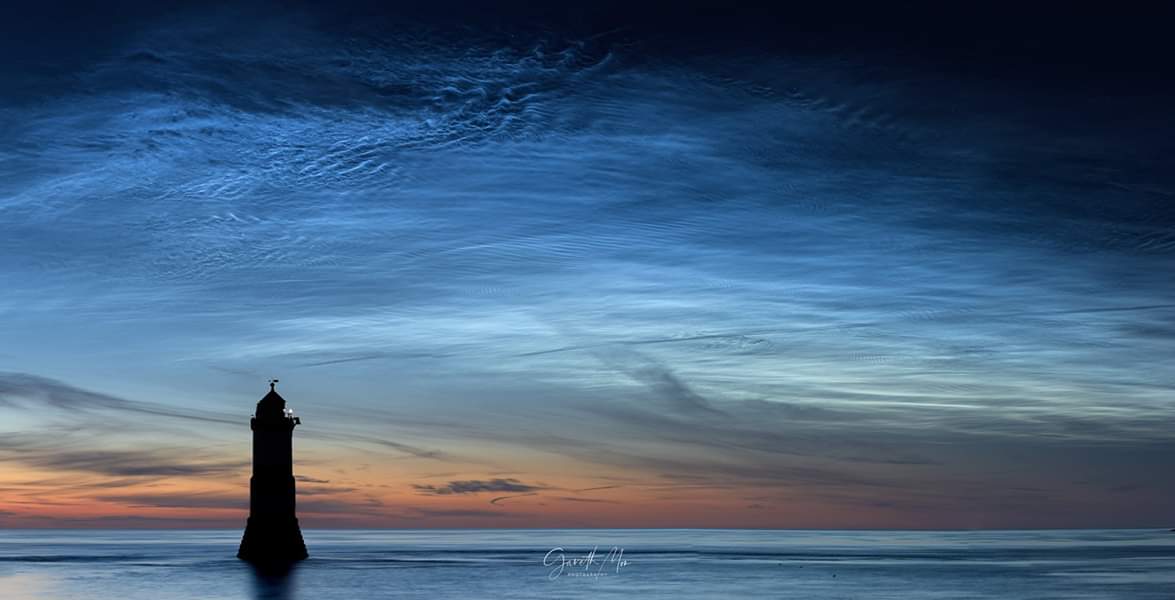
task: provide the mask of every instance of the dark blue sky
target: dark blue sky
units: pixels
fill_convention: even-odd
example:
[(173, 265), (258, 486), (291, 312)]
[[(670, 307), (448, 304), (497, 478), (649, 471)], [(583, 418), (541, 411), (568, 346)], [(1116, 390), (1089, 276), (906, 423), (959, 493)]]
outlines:
[[(1175, 312), (1171, 92), (1159, 16), (986, 9), (957, 14), (922, 6), (734, 11), (700, 3), (546, 10), (439, 3), (426, 8), (385, 5), (148, 8), (27, 7), (6, 25), (0, 113), (0, 405), (8, 435), (0, 443), (1, 484), (29, 504), (60, 497), (101, 508), (76, 518), (89, 525), (147, 505), (165, 525), (204, 518), (170, 508), (222, 510), (236, 499), (217, 482), (241, 476), (247, 417), (268, 376), (280, 376), (307, 421), (303, 470), (322, 480), (320, 521), (395, 524), (464, 515), (479, 524), (578, 524), (553, 494), (598, 488), (637, 523), (791, 526), (1022, 526), (1151, 525), (1170, 519)], [(17, 502), (1, 507), (19, 524), (46, 518)], [(477, 494), (524, 491), (517, 505)], [(607, 511), (596, 524), (629, 524)], [(430, 505), (459, 498), (482, 507)], [(107, 494), (111, 480), (134, 492)]]

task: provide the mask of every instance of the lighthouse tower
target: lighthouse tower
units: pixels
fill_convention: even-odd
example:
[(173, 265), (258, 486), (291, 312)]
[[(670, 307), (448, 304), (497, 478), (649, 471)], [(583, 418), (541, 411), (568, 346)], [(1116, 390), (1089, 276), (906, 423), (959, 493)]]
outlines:
[(301, 560), (308, 557), (295, 512), (295, 484), (292, 467), (292, 431), (301, 422), (286, 405), (285, 401), (275, 390), (276, 379), (270, 381), (270, 390), (258, 403), (255, 415), (251, 420), (253, 435), (253, 473), (250, 483), (250, 514), (238, 554), (238, 558), (257, 563), (277, 563)]

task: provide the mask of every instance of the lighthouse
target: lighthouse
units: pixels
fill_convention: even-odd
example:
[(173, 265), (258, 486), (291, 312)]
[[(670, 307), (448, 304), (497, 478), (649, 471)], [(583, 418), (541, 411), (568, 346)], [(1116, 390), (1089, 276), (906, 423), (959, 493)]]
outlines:
[(253, 472), (250, 482), (250, 513), (237, 557), (256, 563), (282, 563), (306, 559), (308, 555), (295, 513), (295, 485), (292, 466), (292, 431), (301, 422), (274, 388), (278, 380), (270, 380), (270, 390), (257, 404), (256, 412), (251, 421), (253, 441)]

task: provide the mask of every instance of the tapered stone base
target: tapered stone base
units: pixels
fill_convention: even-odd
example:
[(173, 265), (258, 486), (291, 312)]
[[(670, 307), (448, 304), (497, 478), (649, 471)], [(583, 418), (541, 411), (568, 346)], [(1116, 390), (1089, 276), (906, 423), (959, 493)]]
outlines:
[(302, 537), (297, 519), (274, 521), (249, 518), (237, 557), (255, 563), (288, 563), (308, 558), (308, 553)]

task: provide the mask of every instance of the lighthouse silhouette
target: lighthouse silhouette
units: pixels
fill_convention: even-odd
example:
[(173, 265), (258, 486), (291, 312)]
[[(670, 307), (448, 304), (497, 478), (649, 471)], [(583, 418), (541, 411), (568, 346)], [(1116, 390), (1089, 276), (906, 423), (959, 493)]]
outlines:
[(250, 483), (250, 513), (237, 557), (255, 563), (285, 563), (306, 559), (308, 555), (295, 513), (295, 485), (292, 466), (292, 431), (301, 422), (286, 405), (285, 400), (274, 390), (278, 379), (270, 380), (270, 390), (258, 403), (255, 415), (251, 420), (253, 435), (253, 473)]

